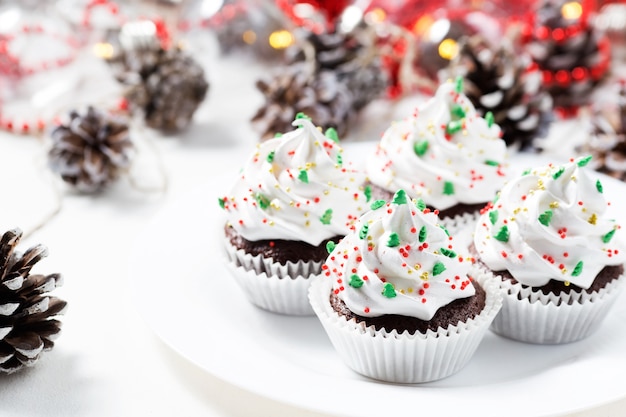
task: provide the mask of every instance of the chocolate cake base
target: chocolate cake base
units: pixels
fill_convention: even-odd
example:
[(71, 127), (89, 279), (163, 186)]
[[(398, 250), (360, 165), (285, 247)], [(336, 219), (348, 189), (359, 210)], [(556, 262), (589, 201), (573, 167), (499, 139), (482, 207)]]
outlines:
[[(458, 215), (462, 215), (468, 213), (476, 213), (483, 209), (488, 202), (483, 203), (473, 204), (465, 204), (461, 203), (443, 210), (439, 209), (439, 217), (442, 218), (448, 217), (453, 218)], [(382, 200), (389, 201), (394, 197), (394, 192), (389, 191), (370, 182), (365, 184), (370, 186), (372, 198), (374, 200)], [(431, 206), (426, 206), (433, 211), (437, 209)]]
[(343, 236), (336, 236), (330, 239), (323, 241), (319, 246), (314, 246), (302, 241), (282, 240), (278, 239), (251, 241), (244, 238), (231, 226), (225, 225), (225, 235), (233, 246), (246, 252), (254, 256), (260, 255), (266, 258), (271, 258), (276, 262), (284, 265), (289, 261), (294, 262), (303, 261), (307, 262), (312, 261), (317, 262), (321, 262), (325, 261), (328, 255), (326, 244), (330, 241), (338, 243)]
[[(614, 266), (606, 266), (600, 271), (589, 288), (585, 289), (571, 283), (566, 286), (563, 281), (551, 280), (546, 285), (539, 287), (532, 287), (533, 290), (542, 292), (543, 294), (548, 295), (549, 293), (558, 294), (562, 292), (569, 294), (571, 291), (578, 292), (584, 291), (588, 293), (596, 292), (603, 288), (609, 283), (620, 276), (624, 270), (623, 265), (618, 265)], [(504, 279), (510, 280), (512, 283), (517, 284), (518, 282), (511, 274), (508, 270), (503, 271), (495, 271), (494, 274), (499, 275)], [(528, 288), (529, 286), (521, 284), (523, 288)]]
[(486, 294), (482, 287), (476, 283), (472, 282), (476, 291), (474, 296), (456, 300), (438, 310), (430, 321), (425, 321), (414, 317), (392, 314), (375, 317), (365, 317), (358, 315), (351, 311), (337, 295), (331, 292), (330, 299), (331, 306), (340, 315), (345, 316), (348, 320), (353, 319), (360, 323), (364, 322), (366, 326), (373, 326), (378, 330), (385, 329), (388, 333), (395, 329), (400, 333), (407, 331), (411, 334), (418, 332), (424, 334), (429, 329), (435, 331), (440, 327), (446, 328), (450, 325), (455, 325), (460, 322), (464, 322), (477, 316), (484, 309), (486, 300)]

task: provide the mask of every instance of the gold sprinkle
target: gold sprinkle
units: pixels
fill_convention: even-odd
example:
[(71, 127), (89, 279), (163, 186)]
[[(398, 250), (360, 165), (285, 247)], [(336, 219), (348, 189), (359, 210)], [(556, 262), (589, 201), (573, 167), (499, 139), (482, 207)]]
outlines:
[(567, 269), (566, 268), (562, 268), (561, 271), (562, 274), (566, 274), (567, 273)]
[(573, 175), (570, 177), (572, 181), (577, 182), (577, 177), (574, 175)]
[(551, 209), (555, 209), (559, 207), (559, 205), (558, 201), (554, 201), (549, 204), (549, 206)]
[(584, 207), (580, 210), (584, 213), (588, 212), (587, 211), (587, 208), (584, 208)]
[(597, 215), (594, 213), (589, 217), (588, 222), (593, 225), (596, 225), (597, 221)]
[(407, 274), (411, 274), (414, 272), (410, 269), (408, 269), (407, 272)]
[(408, 293), (412, 293), (413, 292), (413, 288), (411, 287), (410, 286), (407, 290)]
[(329, 194), (329, 190), (324, 190), (323, 193), (324, 195), (328, 195)]
[(564, 281), (564, 285), (566, 286), (570, 286), (571, 283), (568, 281)]
[(425, 281), (429, 279), (429, 273), (426, 271), (424, 272), (420, 275), (420, 279), (424, 280)]
[(319, 146), (320, 145), (319, 141), (316, 140), (314, 143), (314, 145)]
[(305, 222), (305, 226), (308, 227), (310, 226), (310, 221), (308, 220)]
[(400, 289), (400, 291), (398, 291), (402, 294), (406, 294), (405, 293), (404, 289)]
[(518, 214), (520, 212), (521, 208), (517, 208), (513, 210), (513, 212), (514, 214)]
[(285, 190), (287, 192), (291, 192), (291, 188), (290, 187), (286, 187)]
[(309, 212), (305, 212), (304, 215), (304, 217), (309, 217), (310, 213)]
[(413, 268), (416, 270), (422, 269), (421, 268), (421, 264), (417, 263), (416, 263)]
[(273, 173), (274, 172), (273, 167), (269, 168), (268, 171), (269, 173)]
[(293, 207), (294, 205), (295, 207), (295, 203), (293, 200), (289, 202), (289, 206)]
[(270, 226), (274, 226), (275, 225), (274, 221), (270, 221), (269, 224)]

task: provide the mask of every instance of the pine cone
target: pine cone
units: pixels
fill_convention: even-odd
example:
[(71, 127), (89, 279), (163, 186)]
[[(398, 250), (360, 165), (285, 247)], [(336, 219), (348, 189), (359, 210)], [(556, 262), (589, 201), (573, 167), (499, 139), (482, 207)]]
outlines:
[(134, 149), (129, 137), (128, 126), (120, 119), (97, 110), (92, 107), (88, 107), (87, 111), (81, 114), (76, 111), (70, 113), (70, 119), (68, 123), (57, 127), (51, 132), (52, 146), (49, 152), (49, 165), (52, 170), (61, 175), (62, 179), (75, 188), (80, 192), (91, 193), (99, 191), (118, 178), (119, 174), (130, 166), (131, 154)]
[(553, 118), (551, 97), (541, 87), (540, 73), (527, 71), (530, 63), (526, 56), (520, 56), (514, 52), (512, 48), (503, 44), (494, 50), (482, 37), (477, 36), (468, 39), (464, 44), (458, 58), (465, 73), (464, 91), (481, 115), (491, 112), (494, 116), (494, 121), (502, 128), (503, 138), (508, 145), (519, 144), (521, 148), (530, 148), (534, 139), (545, 135)]
[(45, 275), (30, 275), (31, 268), (41, 259), (47, 255), (47, 249), (40, 245), (30, 248), (23, 254), (18, 254), (15, 249), (22, 235), (21, 230), (12, 230), (3, 234), (0, 240), (0, 372), (11, 373), (35, 364), (42, 352), (52, 349), (62, 323), (53, 317), (64, 313), (66, 302), (48, 294), (62, 283), (61, 276), (57, 274)]
[(178, 48), (164, 49), (157, 45), (156, 47), (138, 48), (124, 52), (121, 56), (122, 68), (118, 72), (116, 76), (118, 80), (129, 88), (125, 95), (132, 113), (142, 112), (148, 126), (164, 131), (176, 131), (185, 128), (190, 122), (194, 113), (205, 98), (209, 86), (204, 77), (204, 71), (198, 63)]
[(297, 64), (283, 68), (269, 81), (261, 80), (257, 82), (257, 88), (265, 95), (265, 103), (252, 118), (252, 123), (262, 134), (262, 139), (268, 139), (274, 137), (276, 133), (281, 133), (293, 130), (292, 123), (297, 113), (302, 112), (309, 116), (316, 125), (321, 127), (325, 130), (330, 127), (335, 128), (340, 136), (346, 133), (348, 123), (353, 118), (352, 97), (345, 85), (338, 81), (337, 76), (334, 72), (325, 71), (309, 76), (301, 64)]
[(579, 152), (593, 155), (591, 167), (601, 172), (626, 182), (626, 87), (622, 86), (620, 91), (619, 100), (614, 106), (604, 106), (595, 110), (592, 116), (592, 131), (588, 143), (581, 148)]
[[(353, 97), (353, 106), (356, 111), (360, 110), (373, 100), (381, 96), (388, 84), (388, 80), (385, 71), (383, 71), (380, 57), (376, 52), (374, 35), (368, 35), (368, 30), (356, 28), (356, 32), (344, 33), (335, 32), (318, 34), (308, 33), (305, 40), (313, 49), (316, 66), (316, 71), (331, 71), (336, 73), (339, 82), (346, 84)], [(286, 51), (288, 64), (307, 60), (307, 54), (302, 44), (296, 44)]]
[(527, 37), (527, 49), (543, 74), (543, 81), (554, 100), (554, 107), (566, 109), (576, 108), (588, 104), (590, 94), (594, 87), (603, 79), (607, 72), (610, 59), (610, 46), (607, 39), (603, 36), (583, 18), (566, 20), (561, 9), (566, 0), (544, 0), (536, 15), (536, 20)]

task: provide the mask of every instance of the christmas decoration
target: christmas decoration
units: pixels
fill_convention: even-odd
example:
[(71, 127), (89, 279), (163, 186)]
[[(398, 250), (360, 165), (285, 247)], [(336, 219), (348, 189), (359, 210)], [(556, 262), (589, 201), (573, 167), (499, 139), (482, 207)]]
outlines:
[(353, 106), (353, 98), (346, 86), (338, 80), (337, 73), (330, 71), (322, 71), (316, 74), (309, 63), (305, 62), (279, 68), (269, 80), (261, 80), (257, 81), (257, 87), (265, 97), (265, 102), (252, 118), (253, 125), (261, 134), (263, 139), (269, 139), (277, 134), (293, 130), (291, 123), (294, 119), (297, 113), (305, 113), (311, 118), (315, 125), (320, 126), (325, 130), (331, 127), (335, 128), (340, 136), (346, 133), (348, 124), (354, 115)]
[(203, 26), (208, 28), (215, 32), (222, 53), (228, 54), (237, 51), (249, 52), (260, 59), (272, 61), (282, 59), (284, 50), (293, 43), (293, 36), (284, 15), (270, 2), (243, 2), (239, 0), (230, 0), (225, 2), (220, 11), (209, 19), (203, 22)]
[(506, 41), (497, 46), (490, 45), (482, 36), (474, 36), (463, 42), (460, 53), (449, 69), (451, 78), (460, 74), (465, 78), (464, 91), (481, 115), (485, 116), (489, 111), (493, 114), (494, 122), (502, 128), (503, 138), (508, 145), (516, 144), (523, 148), (530, 148), (535, 138), (544, 136), (552, 119), (552, 99), (541, 87), (541, 73), (528, 69), (531, 63), (528, 56), (517, 54), (510, 43)]
[(49, 152), (49, 165), (52, 171), (60, 175), (64, 181), (81, 193), (92, 193), (100, 191), (119, 177), (122, 172), (129, 168), (134, 148), (129, 136), (127, 124), (119, 118), (90, 107), (84, 112), (72, 111), (69, 116), (69, 122), (59, 126), (51, 132), (52, 146)]
[(53, 348), (54, 342), (60, 331), (61, 323), (56, 317), (64, 313), (66, 302), (49, 294), (56, 288), (62, 285), (62, 280), (59, 274), (42, 275), (38, 274), (31, 274), (31, 270), (38, 261), (47, 255), (47, 249), (41, 245), (30, 248), (23, 255), (15, 251), (23, 233), (17, 229), (5, 232), (0, 239), (0, 372), (13, 373), (25, 367), (34, 365), (40, 357), (42, 352)]
[(190, 122), (196, 110), (205, 98), (209, 86), (204, 76), (204, 70), (194, 59), (177, 47), (166, 49), (159, 45), (152, 45), (147, 43), (138, 47), (128, 48), (122, 52), (117, 63), (121, 63), (121, 68), (117, 68), (116, 78), (128, 88), (125, 94), (131, 113), (136, 114), (142, 114), (148, 126), (163, 131), (176, 131), (185, 128)]
[(543, 75), (543, 81), (554, 100), (554, 106), (567, 114), (588, 103), (590, 94), (594, 88), (606, 75), (610, 65), (610, 45), (608, 39), (600, 34), (589, 22), (588, 17), (590, 10), (585, 9), (585, 4), (575, 1), (553, 0), (544, 0), (525, 29), (523, 34), (527, 49)]
[[(293, 22), (296, 26), (304, 27), (314, 32), (318, 33), (327, 30), (334, 30), (337, 22), (345, 9), (354, 2), (350, 0), (276, 0), (276, 3)], [(322, 22), (316, 14), (323, 16)], [(307, 5), (311, 7), (299, 7), (297, 6)]]
[(327, 33), (317, 34), (308, 32), (306, 38), (286, 51), (288, 62), (292, 63), (306, 60), (306, 53), (302, 45), (311, 46), (313, 51), (316, 72), (325, 71), (330, 71), (335, 73), (339, 82), (345, 84), (353, 96), (353, 107), (358, 111), (374, 99), (380, 96), (387, 86), (387, 77), (383, 71), (380, 56), (377, 52), (374, 31), (363, 24), (348, 32), (343, 32), (336, 30)]
[(620, 180), (626, 181), (626, 80), (621, 83), (619, 90), (619, 94), (615, 103), (605, 104), (600, 105), (595, 108), (592, 114), (592, 129), (589, 140), (578, 151), (582, 154), (592, 154), (593, 158), (590, 166), (597, 170)]

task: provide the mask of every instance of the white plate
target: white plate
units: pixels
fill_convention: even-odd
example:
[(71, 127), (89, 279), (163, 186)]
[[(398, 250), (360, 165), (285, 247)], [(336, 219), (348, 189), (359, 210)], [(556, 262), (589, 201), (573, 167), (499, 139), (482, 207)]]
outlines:
[[(163, 210), (139, 238), (130, 264), (136, 305), (148, 324), (164, 342), (181, 355), (208, 372), (235, 385), (266, 397), (315, 411), (356, 417), (411, 416), (434, 412), (442, 415), (530, 417), (552, 416), (591, 408), (626, 396), (626, 293), (622, 294), (614, 309), (598, 331), (587, 340), (563, 346), (539, 346), (519, 343), (488, 333), (469, 364), (457, 374), (437, 382), (420, 385), (403, 386), (372, 381), (349, 370), (340, 360), (315, 317), (298, 318), (281, 316), (263, 311), (250, 305), (221, 262), (222, 214), (216, 200), (224, 191), (225, 183), (215, 178), (204, 188), (185, 196)], [(622, 198), (611, 205), (615, 213), (624, 213), (626, 184), (604, 177), (605, 194)], [(538, 156), (516, 158), (515, 166), (527, 165)]]

